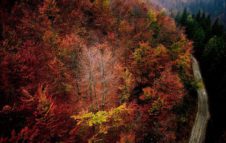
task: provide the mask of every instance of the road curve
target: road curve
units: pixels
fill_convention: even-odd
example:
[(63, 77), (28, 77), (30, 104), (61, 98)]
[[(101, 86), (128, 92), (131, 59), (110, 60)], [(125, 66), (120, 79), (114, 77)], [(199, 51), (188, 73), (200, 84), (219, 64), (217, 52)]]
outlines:
[(189, 143), (203, 143), (205, 139), (207, 124), (210, 117), (209, 110), (208, 102), (208, 98), (206, 90), (204, 85), (200, 71), (199, 65), (196, 59), (192, 56), (192, 64), (194, 77), (196, 81), (201, 82), (203, 86), (197, 89), (198, 95), (198, 109), (195, 120), (192, 130), (191, 135), (189, 141)]

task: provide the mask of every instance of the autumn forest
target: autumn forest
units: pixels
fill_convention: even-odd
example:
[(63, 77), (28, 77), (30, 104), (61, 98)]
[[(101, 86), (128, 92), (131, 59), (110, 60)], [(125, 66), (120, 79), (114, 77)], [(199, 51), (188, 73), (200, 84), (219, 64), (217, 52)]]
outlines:
[[(188, 142), (197, 110), (197, 89), (202, 88), (202, 83), (194, 79), (192, 67), (192, 54), (198, 57), (201, 51), (197, 50), (200, 35), (191, 36), (188, 29), (194, 27), (188, 24), (188, 17), (192, 18), (187, 11), (177, 16), (176, 21), (159, 7), (143, 0), (11, 0), (0, 0), (0, 11), (1, 15), (0, 24), (0, 143), (80, 143), (183, 143)], [(203, 61), (202, 67), (207, 68)]]

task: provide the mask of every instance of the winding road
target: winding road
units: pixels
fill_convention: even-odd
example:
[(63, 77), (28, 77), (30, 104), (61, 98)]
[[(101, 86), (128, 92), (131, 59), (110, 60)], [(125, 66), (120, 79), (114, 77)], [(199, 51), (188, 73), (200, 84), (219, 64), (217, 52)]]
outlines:
[(192, 56), (192, 62), (194, 77), (196, 81), (201, 82), (202, 86), (197, 89), (198, 95), (198, 109), (195, 120), (192, 130), (191, 135), (189, 141), (189, 143), (203, 143), (205, 140), (206, 130), (209, 118), (210, 118), (208, 102), (208, 98), (207, 94), (202, 78), (200, 71), (199, 65), (196, 59)]

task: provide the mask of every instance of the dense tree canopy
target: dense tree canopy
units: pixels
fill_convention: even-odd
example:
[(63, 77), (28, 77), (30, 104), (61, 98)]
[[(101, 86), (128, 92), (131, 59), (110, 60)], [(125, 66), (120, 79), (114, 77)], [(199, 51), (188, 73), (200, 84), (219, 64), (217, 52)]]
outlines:
[[(24, 1), (3, 1), (1, 12), (5, 17), (1, 21), (0, 76), (1, 80), (0, 89), (0, 121), (0, 142), (131, 142), (175, 142), (178, 138), (180, 123), (188, 124), (188, 121), (177, 121), (177, 114), (175, 110), (181, 108), (177, 105), (183, 105), (185, 96), (189, 96), (189, 86), (192, 80), (191, 71), (191, 43), (177, 27), (174, 21), (163, 13), (141, 0), (73, 0), (40, 0)], [(4, 4), (9, 6), (4, 8)], [(12, 119), (8, 121), (8, 117)]]

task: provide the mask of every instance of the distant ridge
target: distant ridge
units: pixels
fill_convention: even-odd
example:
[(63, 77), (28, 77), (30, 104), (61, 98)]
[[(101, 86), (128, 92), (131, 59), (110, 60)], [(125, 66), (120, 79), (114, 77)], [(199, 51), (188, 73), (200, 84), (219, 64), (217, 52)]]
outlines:
[(186, 8), (189, 11), (195, 14), (196, 13), (199, 11), (206, 12), (204, 13), (210, 14), (214, 21), (217, 18), (219, 18), (224, 25), (226, 25), (226, 0), (151, 0), (151, 2), (155, 4), (165, 8), (169, 10), (172, 14), (175, 14), (182, 11)]

